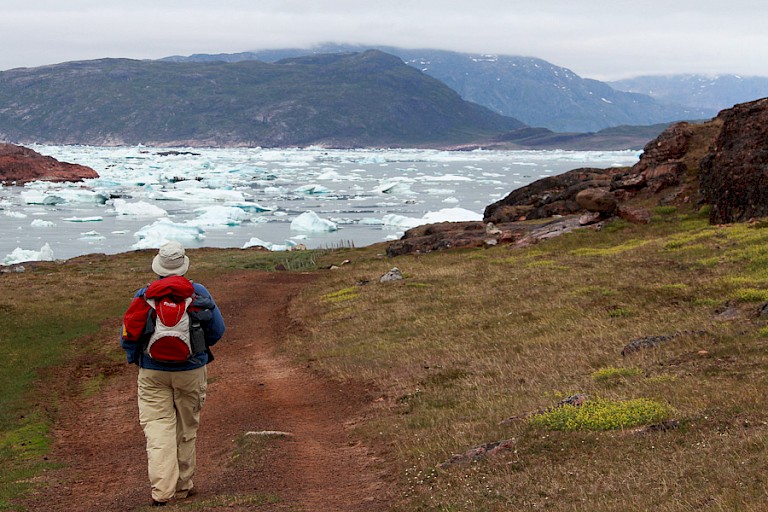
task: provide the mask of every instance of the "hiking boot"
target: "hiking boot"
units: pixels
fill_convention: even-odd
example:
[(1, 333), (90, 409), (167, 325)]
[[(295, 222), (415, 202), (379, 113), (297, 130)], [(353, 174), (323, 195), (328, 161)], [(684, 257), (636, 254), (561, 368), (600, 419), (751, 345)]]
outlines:
[(189, 497), (193, 496), (197, 494), (197, 489), (198, 488), (194, 487), (190, 489), (185, 491), (177, 491), (175, 495), (175, 499), (185, 499)]
[(167, 504), (167, 502), (163, 502), (157, 501), (153, 499), (152, 502), (151, 506), (155, 507), (166, 506)]

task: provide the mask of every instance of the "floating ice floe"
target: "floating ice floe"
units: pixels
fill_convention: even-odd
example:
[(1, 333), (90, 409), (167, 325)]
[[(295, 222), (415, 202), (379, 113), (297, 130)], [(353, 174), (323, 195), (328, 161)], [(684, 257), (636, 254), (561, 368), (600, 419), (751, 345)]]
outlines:
[(21, 212), (11, 211), (5, 211), (4, 214), (9, 217), (14, 218), (22, 219), (27, 217), (27, 215)]
[(288, 240), (283, 244), (276, 244), (262, 240), (256, 237), (252, 237), (249, 241), (244, 244), (242, 248), (244, 249), (252, 247), (263, 247), (268, 250), (276, 252), (282, 252), (290, 250), (297, 245), (294, 241)]
[(247, 212), (267, 212), (272, 211), (276, 209), (275, 207), (267, 207), (255, 202), (245, 202), (241, 203), (233, 203), (228, 206), (236, 207)]
[(107, 238), (100, 233), (96, 231), (88, 231), (90, 232), (81, 233), (79, 240), (84, 241), (95, 241), (104, 240)]
[(54, 261), (54, 256), (53, 251), (49, 244), (45, 242), (40, 251), (26, 250), (18, 247), (4, 258), (2, 262), (3, 265), (11, 265), (29, 261)]
[(157, 200), (178, 201), (183, 201), (189, 203), (211, 203), (222, 202), (226, 203), (235, 202), (245, 202), (246, 198), (243, 192), (234, 190), (213, 189), (203, 188), (197, 188), (193, 189), (160, 191), (153, 192), (150, 197)]
[(430, 182), (443, 182), (462, 181), (464, 182), (469, 181), (473, 181), (473, 178), (466, 176), (447, 174), (448, 175), (430, 176), (421, 177), (421, 181)]
[(263, 189), (263, 193), (266, 195), (277, 196), (285, 194), (286, 190), (282, 187), (270, 186), (268, 186)]
[(144, 201), (141, 201), (130, 203), (123, 199), (114, 199), (112, 203), (116, 213), (119, 215), (138, 217), (161, 217), (167, 215), (167, 211), (154, 205)]
[(98, 222), (103, 221), (103, 217), (99, 216), (90, 216), (88, 217), (72, 217), (62, 218), (61, 220), (69, 222), (81, 223), (88, 222)]
[(81, 185), (53, 184), (49, 182), (33, 182), (26, 185), (20, 194), (24, 202), (28, 204), (40, 204), (47, 205), (67, 203), (105, 204), (108, 199), (108, 195), (96, 191), (89, 188), (85, 188)]
[(374, 189), (373, 192), (384, 194), (403, 195), (413, 195), (414, 193), (411, 189), (410, 180), (395, 179), (384, 182)]
[(30, 226), (36, 228), (42, 228), (55, 227), (56, 225), (54, 222), (40, 219), (35, 219), (31, 222)]
[(321, 185), (315, 184), (307, 184), (293, 189), (293, 193), (298, 193), (310, 195), (314, 195), (329, 194), (331, 190)]
[(205, 238), (204, 231), (201, 227), (195, 225), (175, 223), (169, 219), (164, 218), (158, 220), (152, 224), (143, 227), (133, 235), (138, 241), (132, 245), (132, 249), (137, 249), (158, 248), (163, 244), (172, 240), (177, 241), (183, 244), (191, 244), (199, 241)]
[(328, 232), (337, 231), (338, 227), (335, 223), (325, 219), (320, 218), (315, 212), (307, 211), (300, 215), (291, 222), (290, 230), (308, 232)]
[(249, 216), (243, 209), (233, 206), (226, 206), (216, 205), (195, 209), (194, 212), (199, 216), (189, 223), (203, 227), (224, 227), (240, 225), (244, 221), (249, 220)]
[(37, 190), (25, 190), (20, 193), (20, 196), (23, 202), (29, 205), (52, 205), (61, 204), (67, 202), (64, 198), (55, 194)]
[(358, 221), (359, 226), (360, 225), (369, 225), (373, 226), (382, 225), (385, 223), (382, 219), (374, 218), (363, 218)]

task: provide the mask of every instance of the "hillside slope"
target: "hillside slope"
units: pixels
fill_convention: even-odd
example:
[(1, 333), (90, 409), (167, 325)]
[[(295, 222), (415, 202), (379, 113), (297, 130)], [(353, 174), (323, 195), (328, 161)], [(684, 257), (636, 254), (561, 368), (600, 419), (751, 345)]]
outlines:
[(0, 72), (0, 139), (21, 143), (80, 144), (128, 144), (210, 146), (279, 146), (304, 145), (353, 146), (424, 145), (469, 142), (525, 126), (520, 122), (465, 101), (449, 87), (402, 63), (400, 59), (375, 50), (362, 53), (315, 56), (269, 64), (258, 61), (193, 63), (108, 59), (67, 63), (46, 67)]
[[(647, 95), (616, 90), (604, 82), (583, 78), (570, 70), (536, 58), (517, 56), (471, 54), (429, 49), (407, 49), (381, 46), (375, 48), (399, 57), (408, 64), (441, 81), (456, 91), (465, 99), (487, 107), (498, 113), (516, 118), (530, 126), (547, 128), (559, 132), (591, 132), (622, 125), (649, 125), (684, 120), (708, 118), (715, 114), (711, 110), (685, 107), (686, 103), (681, 101), (674, 105), (659, 101)], [(362, 51), (373, 47), (328, 44), (309, 49), (285, 49), (212, 55), (198, 54), (187, 57), (167, 57), (168, 61), (185, 62), (233, 62), (253, 59), (270, 62), (290, 57), (320, 53)]]

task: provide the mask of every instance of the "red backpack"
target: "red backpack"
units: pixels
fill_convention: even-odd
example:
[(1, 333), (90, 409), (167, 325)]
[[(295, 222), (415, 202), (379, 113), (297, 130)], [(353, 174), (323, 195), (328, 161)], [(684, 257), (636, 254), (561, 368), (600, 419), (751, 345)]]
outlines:
[(149, 285), (143, 295), (134, 299), (124, 319), (123, 338), (130, 341), (140, 341), (149, 332), (149, 337), (144, 348), (144, 353), (155, 360), (164, 363), (183, 363), (200, 351), (205, 350), (205, 343), (199, 321), (191, 319), (188, 311), (195, 297), (194, 288), (191, 281), (182, 276), (171, 276), (155, 281)]
[(146, 298), (147, 303), (155, 312), (155, 328), (145, 348), (145, 353), (153, 359), (162, 362), (183, 362), (193, 355), (190, 333), (190, 320), (187, 310), (193, 299), (192, 297), (180, 298), (173, 296), (166, 296), (158, 299)]

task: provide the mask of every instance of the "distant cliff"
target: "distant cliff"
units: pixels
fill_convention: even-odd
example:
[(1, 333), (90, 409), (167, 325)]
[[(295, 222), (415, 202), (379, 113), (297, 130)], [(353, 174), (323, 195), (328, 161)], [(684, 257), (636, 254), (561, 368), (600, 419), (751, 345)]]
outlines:
[(272, 64), (254, 61), (195, 63), (109, 59), (67, 63), (44, 67), (0, 72), (0, 140), (24, 143), (117, 145), (260, 146), (264, 147), (322, 145), (333, 147), (442, 145), (472, 142), (524, 127), (523, 123), (464, 100), (446, 85), (403, 63), (399, 58), (375, 50), (358, 53), (321, 55), (285, 60)]

